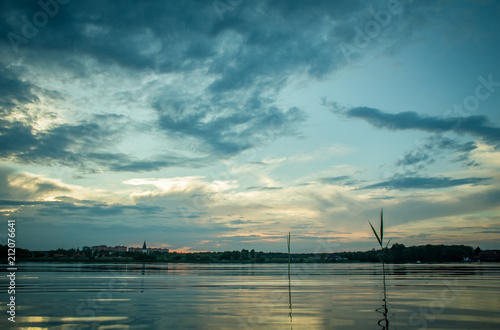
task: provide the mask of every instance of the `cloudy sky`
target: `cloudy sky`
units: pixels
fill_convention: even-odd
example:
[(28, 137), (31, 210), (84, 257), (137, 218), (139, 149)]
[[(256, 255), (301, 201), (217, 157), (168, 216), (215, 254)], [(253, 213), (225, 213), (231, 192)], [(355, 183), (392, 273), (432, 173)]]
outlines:
[[(17, 246), (32, 249), (73, 248), (96, 244), (140, 246), (145, 239), (149, 245), (181, 251), (216, 251), (249, 249), (286, 252), (286, 234), (291, 231), (294, 252), (365, 250), (377, 247), (367, 220), (378, 222), (381, 207), (385, 211), (386, 237), (406, 245), (439, 244), (463, 244), (498, 249), (500, 230), (500, 1), (298, 1), (286, 0), (80, 1), (56, 0), (29, 1), (11, 0), (0, 3), (0, 213), (3, 219), (17, 219)], [(7, 221), (3, 221), (1, 240), (5, 245)]]

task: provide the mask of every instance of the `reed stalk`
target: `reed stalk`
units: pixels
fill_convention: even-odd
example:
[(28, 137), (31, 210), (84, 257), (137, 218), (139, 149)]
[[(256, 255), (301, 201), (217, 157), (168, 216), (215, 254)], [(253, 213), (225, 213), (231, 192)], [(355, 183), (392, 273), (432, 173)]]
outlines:
[(288, 283), (289, 303), (289, 318), (291, 323), (292, 321), (292, 306), (291, 287), (291, 274), (290, 270), (291, 258), (291, 252), (290, 245), (291, 241), (290, 230), (289, 233), (287, 237), (288, 260)]
[(290, 230), (289, 233), (287, 237), (287, 241), (288, 255), (288, 270), (290, 274), (291, 253), (290, 246), (291, 237), (290, 234)]
[(384, 247), (383, 240), (383, 232), (384, 234), (383, 227), (383, 209), (381, 209), (380, 218), (380, 236), (376, 231), (370, 221), (368, 221), (374, 234), (380, 246), (382, 252), (379, 257), (382, 264), (383, 276), (383, 302), (384, 302), (382, 314), (383, 314), (383, 318), (377, 323), (384, 329), (389, 329), (389, 321), (387, 317), (388, 312), (387, 305), (386, 281), (386, 274), (384, 257), (388, 246), (391, 240), (390, 239)]
[(384, 258), (385, 252), (391, 240), (390, 241), (390, 238), (384, 248), (383, 241), (383, 214), (383, 209), (381, 209), (380, 218), (380, 235), (378, 234), (377, 233), (370, 221), (368, 221), (375, 236), (381, 248), (382, 253), (381, 253), (380, 257), (379, 257), (383, 266), (384, 272), (384, 276), (385, 274), (385, 265)]

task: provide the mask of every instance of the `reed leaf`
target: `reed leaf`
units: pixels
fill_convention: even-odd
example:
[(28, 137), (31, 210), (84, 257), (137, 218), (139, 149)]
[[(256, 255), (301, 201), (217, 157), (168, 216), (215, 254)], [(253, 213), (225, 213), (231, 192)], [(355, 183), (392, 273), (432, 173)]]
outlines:
[(387, 249), (389, 244), (391, 240), (390, 238), (385, 247), (385, 249)]
[(375, 236), (380, 246), (382, 247), (382, 242), (373, 226), (370, 221), (368, 221)]
[(381, 209), (380, 218), (380, 243), (382, 246), (383, 238), (383, 209)]

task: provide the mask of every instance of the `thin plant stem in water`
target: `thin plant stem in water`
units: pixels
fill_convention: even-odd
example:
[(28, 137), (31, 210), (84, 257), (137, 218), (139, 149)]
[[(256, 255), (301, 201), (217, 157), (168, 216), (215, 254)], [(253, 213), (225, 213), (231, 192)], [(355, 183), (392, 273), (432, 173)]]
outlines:
[[(369, 222), (371, 228), (380, 246), (382, 252), (379, 257), (382, 264), (383, 276), (383, 300), (384, 304), (382, 309), (383, 318), (377, 322), (383, 329), (388, 329), (389, 323), (387, 316), (388, 311), (387, 306), (386, 282), (386, 276), (384, 256), (388, 246), (391, 240), (390, 239), (384, 247), (383, 242), (383, 209), (381, 209), (380, 218), (380, 236), (376, 231), (370, 221)], [(380, 308), (376, 310), (379, 311)], [(381, 323), (386, 323), (384, 324)]]
[(291, 273), (290, 271), (291, 257), (290, 241), (291, 242), (290, 230), (289, 233), (287, 237), (288, 259), (288, 283), (289, 303), (289, 314), (290, 322), (292, 322), (292, 308), (291, 289)]
[(291, 238), (290, 234), (290, 230), (289, 233), (287, 237), (287, 241), (288, 255), (288, 273), (290, 276), (290, 269), (291, 257), (290, 242)]

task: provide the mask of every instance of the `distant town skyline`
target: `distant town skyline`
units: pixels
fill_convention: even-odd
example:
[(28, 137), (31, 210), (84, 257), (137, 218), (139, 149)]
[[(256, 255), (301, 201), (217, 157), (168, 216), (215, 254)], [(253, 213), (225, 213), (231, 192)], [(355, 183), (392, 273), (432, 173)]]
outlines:
[(159, 248), (155, 247), (147, 246), (146, 241), (144, 241), (143, 245), (139, 247), (131, 246), (125, 246), (121, 245), (113, 246), (102, 245), (84, 246), (82, 249), (88, 248), (93, 251), (116, 252), (163, 252), (167, 253), (171, 250), (168, 248)]
[(461, 244), (488, 249), (500, 249), (500, 46), (500, 2), (491, 1), (426, 2), (405, 0), (355, 1), (276, 1), (268, 0), (220, 2), (194, 0), (129, 2), (101, 1), (69, 1), (37, 2), (8, 0), (3, 2), (0, 47), (0, 208), (0, 240), (6, 243), (7, 219), (16, 219), (16, 245), (33, 251), (101, 244), (131, 246), (146, 239), (151, 246), (179, 251), (222, 251), (233, 250), (286, 251), (286, 236), (290, 230), (292, 252), (364, 251), (377, 247), (367, 220), (377, 224), (381, 207), (385, 213), (385, 237), (407, 246), (429, 244)]

